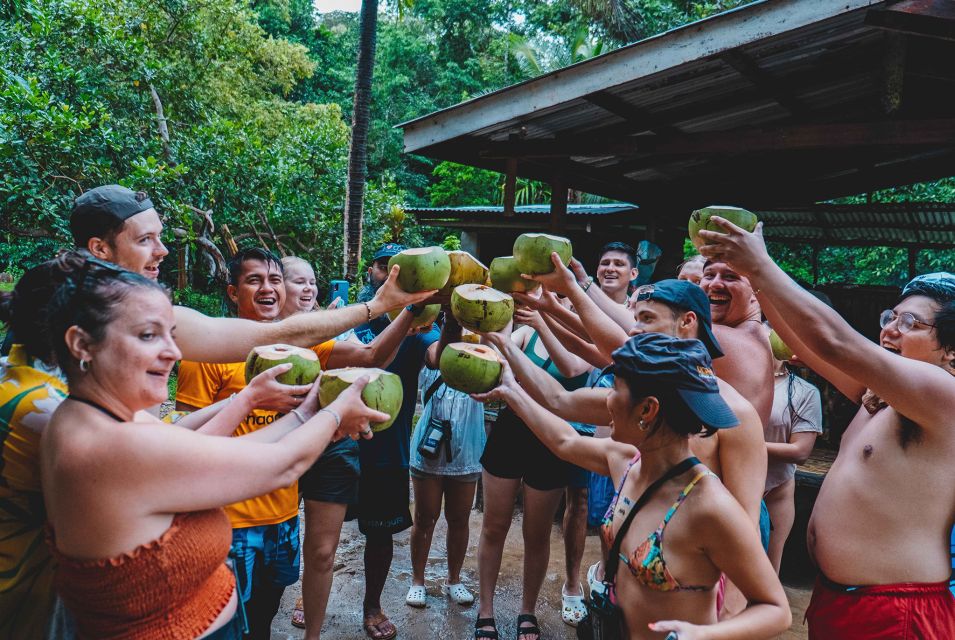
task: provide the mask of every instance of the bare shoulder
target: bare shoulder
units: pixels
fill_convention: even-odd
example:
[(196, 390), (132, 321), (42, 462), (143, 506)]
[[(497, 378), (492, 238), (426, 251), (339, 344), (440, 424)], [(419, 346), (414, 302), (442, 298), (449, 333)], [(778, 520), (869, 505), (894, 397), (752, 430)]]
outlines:
[(739, 517), (748, 523), (748, 518), (742, 507), (736, 499), (723, 484), (719, 478), (711, 474), (707, 474), (700, 479), (689, 497), (695, 496), (696, 500), (692, 500), (693, 510), (698, 517), (702, 518), (708, 523), (714, 524), (721, 521), (730, 515)]
[[(638, 456), (639, 452), (637, 448), (631, 445), (617, 442), (609, 438), (606, 438), (607, 446), (607, 462), (611, 477), (615, 485), (618, 485), (634, 458)], [(634, 466), (638, 465), (640, 461), (637, 461)]]

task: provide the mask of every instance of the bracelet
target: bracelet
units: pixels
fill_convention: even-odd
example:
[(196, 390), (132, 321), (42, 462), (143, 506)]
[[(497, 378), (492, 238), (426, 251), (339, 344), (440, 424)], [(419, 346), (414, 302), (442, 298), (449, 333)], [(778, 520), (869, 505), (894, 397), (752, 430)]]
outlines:
[(290, 409), (290, 413), (294, 415), (299, 419), (300, 423), (300, 425), (305, 423), (307, 421), (298, 408)]
[(587, 283), (584, 285), (582, 285), (582, 291), (586, 293), (594, 282), (594, 278), (593, 277), (589, 277)]
[(335, 411), (329, 408), (322, 408), (318, 413), (326, 412), (332, 415), (336, 422), (336, 428), (340, 427), (342, 419), (340, 415)]
[(367, 314), (367, 322), (371, 322), (372, 318), (372, 311), (368, 302), (362, 302), (366, 308)]

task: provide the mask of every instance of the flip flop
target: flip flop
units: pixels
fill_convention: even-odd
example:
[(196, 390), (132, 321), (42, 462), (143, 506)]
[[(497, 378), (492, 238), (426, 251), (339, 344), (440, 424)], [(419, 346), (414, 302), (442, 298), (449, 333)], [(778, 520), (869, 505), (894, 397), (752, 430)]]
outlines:
[[(398, 635), (398, 630), (383, 612), (377, 614), (365, 615), (363, 627), (367, 636), (373, 640), (390, 640)], [(391, 628), (386, 631), (380, 627), (386, 625)]]
[(303, 605), (303, 599), (299, 598), (296, 602), (291, 618), (291, 623), (293, 627), (304, 629), (306, 628)]

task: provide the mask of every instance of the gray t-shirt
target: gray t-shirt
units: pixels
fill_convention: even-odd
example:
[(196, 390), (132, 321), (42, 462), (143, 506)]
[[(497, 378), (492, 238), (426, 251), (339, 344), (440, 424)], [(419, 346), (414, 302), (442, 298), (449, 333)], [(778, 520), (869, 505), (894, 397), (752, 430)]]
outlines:
[[(799, 377), (786, 375), (776, 378), (773, 404), (769, 424), (764, 427), (765, 442), (788, 443), (793, 433), (808, 432), (822, 433), (822, 408), (819, 390), (815, 386)], [(777, 461), (770, 458), (768, 462), (768, 468), (765, 490), (769, 491), (795, 476), (796, 464)], [(792, 378), (792, 409), (789, 400), (789, 382)]]

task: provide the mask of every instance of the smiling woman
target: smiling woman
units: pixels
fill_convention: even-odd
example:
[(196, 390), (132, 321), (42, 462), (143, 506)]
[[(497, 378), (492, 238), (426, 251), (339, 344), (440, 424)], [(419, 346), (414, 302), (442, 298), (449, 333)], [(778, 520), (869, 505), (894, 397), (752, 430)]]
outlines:
[[(116, 638), (175, 637), (237, 638), (241, 635), (235, 581), (225, 561), (231, 542), (231, 525), (220, 507), (289, 486), (310, 466), (334, 437), (369, 433), (368, 424), (388, 417), (367, 408), (359, 398), (366, 380), (358, 380), (325, 410), (318, 411), (317, 384), (295, 411), (246, 437), (224, 437), (164, 424), (144, 410), (166, 399), (168, 375), (181, 354), (173, 337), (175, 318), (166, 290), (151, 279), (72, 252), (71, 263), (62, 265), (64, 280), (46, 309), (56, 358), (66, 376), (70, 390), (45, 429), (40, 453), (43, 494), (56, 566), (53, 581), (57, 591), (73, 614), (81, 637)], [(228, 434), (258, 403), (242, 392), (207, 415), (208, 423), (225, 423)], [(277, 367), (256, 377), (275, 376), (284, 370)]]

